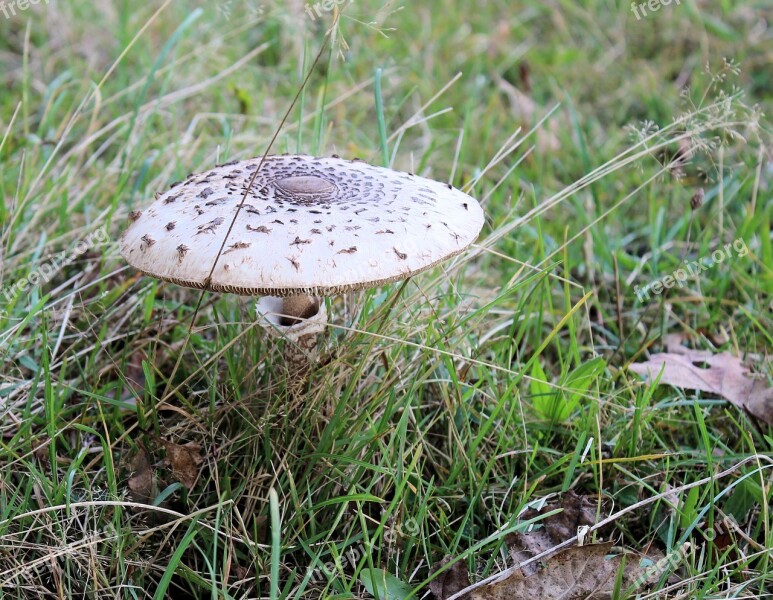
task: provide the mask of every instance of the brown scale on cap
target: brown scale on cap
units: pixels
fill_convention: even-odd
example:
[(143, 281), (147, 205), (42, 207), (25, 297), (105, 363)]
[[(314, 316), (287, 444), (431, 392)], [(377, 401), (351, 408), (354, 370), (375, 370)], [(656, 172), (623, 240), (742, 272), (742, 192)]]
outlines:
[(223, 251), (223, 255), (230, 253), (237, 250), (249, 248), (252, 244), (248, 242), (237, 242), (229, 245), (227, 250)]
[(215, 233), (215, 231), (224, 221), (224, 217), (218, 217), (205, 224), (198, 226), (196, 234), (209, 233)]
[(156, 243), (154, 239), (149, 236), (150, 235), (145, 234), (140, 238), (142, 243), (141, 242), (140, 248), (143, 252), (152, 246)]
[(170, 204), (174, 202), (183, 195), (182, 192), (180, 193), (168, 196), (164, 198), (164, 204)]
[[(137, 268), (153, 276), (189, 286), (247, 294), (285, 296), (300, 294), (324, 295), (378, 285), (410, 276), (458, 253), (474, 241), (483, 225), (483, 213), (475, 199), (446, 184), (350, 160), (303, 156), (268, 156), (256, 174), (261, 158), (229, 163), (192, 177), (164, 193), (130, 224), (121, 242), (121, 252)], [(219, 252), (240, 251), (239, 260), (214, 265)], [(251, 245), (241, 248), (237, 232), (261, 235)], [(291, 247), (298, 255), (284, 258)], [(228, 230), (235, 236), (232, 240), (224, 240)], [(252, 175), (256, 175), (253, 186), (247, 191)]]

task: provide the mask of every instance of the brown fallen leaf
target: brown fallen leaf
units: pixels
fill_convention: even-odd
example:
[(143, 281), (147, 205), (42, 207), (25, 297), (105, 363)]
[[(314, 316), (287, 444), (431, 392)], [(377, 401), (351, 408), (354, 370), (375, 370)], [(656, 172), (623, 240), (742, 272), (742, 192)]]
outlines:
[[(519, 516), (522, 520), (532, 520), (542, 513), (562, 509), (561, 512), (542, 519), (531, 531), (512, 533), (507, 539), (510, 549), (510, 553), (516, 564), (520, 564), (535, 556), (551, 549), (577, 534), (579, 528), (594, 525), (596, 521), (596, 500), (592, 497), (579, 495), (571, 490), (556, 502), (547, 503), (538, 510), (529, 509)], [(528, 576), (538, 571), (540, 567), (538, 562), (526, 564), (522, 569), (523, 574)]]
[(201, 449), (200, 445), (192, 442), (189, 442), (183, 445), (176, 444), (162, 439), (161, 441), (166, 450), (166, 460), (175, 478), (184, 486), (190, 490), (193, 486), (199, 471), (199, 466), (202, 462)]
[(612, 598), (619, 569), (623, 567), (622, 590), (633, 586), (642, 587), (653, 579), (639, 565), (639, 560), (634, 556), (628, 556), (624, 568), (621, 555), (610, 556), (613, 547), (612, 543), (588, 545), (571, 547), (555, 555), (546, 561), (538, 572), (530, 576), (526, 576), (518, 569), (509, 577), (492, 585), (480, 588), (472, 593), (470, 600), (563, 600), (599, 600)]
[[(657, 580), (670, 565), (663, 560), (663, 555), (655, 551), (648, 552), (646, 556), (625, 550), (625, 566), (621, 552), (612, 553), (613, 543), (579, 545), (552, 552), (556, 547), (577, 535), (583, 540), (582, 529), (597, 524), (597, 500), (595, 496), (579, 495), (571, 491), (563, 496), (524, 511), (518, 518), (531, 521), (541, 514), (561, 508), (561, 512), (544, 517), (530, 531), (511, 534), (507, 540), (515, 564), (508, 574), (492, 584), (478, 588), (460, 598), (467, 600), (603, 599), (612, 598), (618, 572), (622, 566), (622, 587), (643, 591)], [(429, 586), (436, 600), (446, 600), (469, 586), (468, 574), (462, 563), (457, 563), (448, 571), (442, 574)], [(448, 563), (447, 557), (436, 569)], [(643, 557), (648, 568), (641, 566)], [(540, 559), (529, 563), (538, 554)]]
[[(622, 568), (622, 589), (643, 590), (659, 578), (662, 567), (642, 569), (639, 557), (634, 554), (627, 555), (623, 566), (623, 555), (612, 553), (613, 543), (569, 547), (540, 563), (540, 568), (531, 575), (526, 575), (520, 570), (516, 569), (508, 576), (492, 584), (481, 587), (461, 597), (465, 600), (606, 600), (613, 598), (618, 572)], [(437, 600), (445, 600), (452, 595), (444, 587), (442, 596), (433, 591)]]
[(588, 598), (601, 589), (610, 589), (615, 581), (618, 565), (604, 559), (611, 549), (611, 543), (570, 548), (556, 555), (542, 565), (542, 569), (532, 576), (526, 576), (520, 571), (516, 571), (507, 579), (478, 590), (471, 596), (471, 600), (488, 600), (503, 599), (513, 600), (538, 597), (546, 600), (554, 598), (570, 599)]
[[(460, 560), (456, 562), (430, 582), (429, 588), (434, 597), (439, 600), (444, 600), (461, 591), (470, 585), (469, 575), (464, 562)], [(435, 573), (451, 561), (451, 556), (446, 556), (434, 569)]]
[(48, 448), (50, 442), (38, 439), (32, 439), (31, 445), (34, 457), (39, 461), (41, 465), (46, 467), (50, 465), (50, 456)]
[(144, 448), (140, 447), (130, 464), (131, 474), (128, 481), (128, 486), (131, 492), (134, 501), (140, 503), (151, 503), (155, 497), (155, 482), (154, 471), (147, 453)]
[(684, 389), (697, 390), (720, 396), (764, 422), (773, 425), (773, 390), (764, 380), (752, 378), (740, 358), (728, 352), (716, 354), (706, 351), (691, 350), (682, 346), (671, 345), (671, 352), (654, 354), (647, 361), (629, 365), (630, 370), (653, 381), (663, 371), (659, 383), (671, 385)]
[(145, 392), (146, 380), (142, 363), (147, 358), (145, 352), (141, 350), (132, 354), (123, 372), (126, 380), (126, 386), (122, 395), (121, 400), (126, 403), (132, 405), (136, 404), (136, 400), (139, 396), (140, 400)]

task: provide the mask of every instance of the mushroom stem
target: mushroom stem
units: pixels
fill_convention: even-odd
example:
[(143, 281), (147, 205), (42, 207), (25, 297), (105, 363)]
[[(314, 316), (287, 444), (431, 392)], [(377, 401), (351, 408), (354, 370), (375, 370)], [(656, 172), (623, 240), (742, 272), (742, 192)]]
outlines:
[(289, 380), (288, 385), (293, 395), (299, 395), (311, 366), (316, 360), (316, 349), (319, 337), (324, 330), (327, 319), (327, 312), (322, 299), (303, 295), (284, 298), (264, 297), (259, 300), (257, 308), (262, 317), (261, 324), (266, 330), (285, 339), (283, 357)]

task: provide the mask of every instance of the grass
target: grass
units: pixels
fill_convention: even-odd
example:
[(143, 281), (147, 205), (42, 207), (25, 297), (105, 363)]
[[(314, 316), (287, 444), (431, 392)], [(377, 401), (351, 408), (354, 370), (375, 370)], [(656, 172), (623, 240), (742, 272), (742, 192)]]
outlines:
[[(452, 182), (481, 199), (488, 219), (478, 243), (465, 255), (404, 284), (330, 300), (326, 349), (302, 396), (289, 395), (281, 363), (282, 344), (255, 327), (254, 300), (207, 293), (187, 340), (199, 293), (140, 277), (121, 261), (116, 242), (130, 213), (189, 172), (263, 152), (333, 22), (333, 12), (312, 21), (299, 3), (221, 2), (83, 3), (54, 0), (0, 21), (0, 210), (2, 261), (0, 272), (0, 597), (298, 598), (427, 595), (431, 568), (446, 554), (464, 562), (478, 581), (511, 565), (506, 540), (528, 503), (572, 490), (595, 499), (599, 520), (627, 510), (597, 537), (639, 551), (674, 555), (687, 540), (671, 581), (665, 577), (641, 597), (769, 597), (772, 583), (771, 430), (714, 396), (645, 384), (624, 366), (662, 348), (667, 334), (683, 335), (694, 347), (754, 356), (757, 371), (771, 381), (773, 256), (770, 149), (771, 11), (761, 1), (684, 2), (637, 21), (627, 2), (484, 2), (474, 8), (443, 0), (420, 5), (359, 2), (349, 6), (272, 152), (338, 153)], [(641, 301), (635, 291), (740, 238), (748, 248), (687, 284)], [(189, 489), (168, 459), (169, 444), (188, 445), (201, 460)], [(35, 272), (46, 275), (35, 285), (12, 288)], [(704, 204), (693, 211), (689, 199), (703, 188)]]

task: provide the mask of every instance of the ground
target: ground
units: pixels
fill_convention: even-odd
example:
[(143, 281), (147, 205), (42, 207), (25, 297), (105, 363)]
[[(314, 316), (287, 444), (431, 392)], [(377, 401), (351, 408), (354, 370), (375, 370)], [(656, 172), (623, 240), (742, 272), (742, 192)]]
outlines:
[[(463, 567), (472, 582), (485, 580), (523, 559), (515, 547), (531, 518), (557, 543), (579, 533), (585, 544), (612, 542), (606, 553), (661, 564), (649, 581), (610, 592), (616, 597), (767, 597), (772, 578), (773, 517), (771, 515), (773, 305), (772, 168), (769, 112), (773, 92), (773, 8), (761, 0), (619, 3), (611, 0), (356, 2), (193, 1), (76, 3), (68, 0), (0, 1), (0, 593), (3, 598), (403, 598), (429, 596), (433, 569)], [(262, 155), (288, 113), (270, 152), (340, 154), (450, 182), (480, 199), (487, 220), (478, 242), (461, 256), (404, 283), (328, 301), (331, 324), (320, 344), (320, 359), (302, 390), (287, 382), (282, 342), (256, 326), (255, 299), (185, 289), (141, 276), (122, 261), (117, 242), (132, 210), (139, 210), (178, 179), (226, 161)], [(688, 375), (628, 368), (659, 353), (703, 352)], [(726, 388), (754, 377), (758, 405)], [(567, 526), (544, 511), (586, 515)]]

